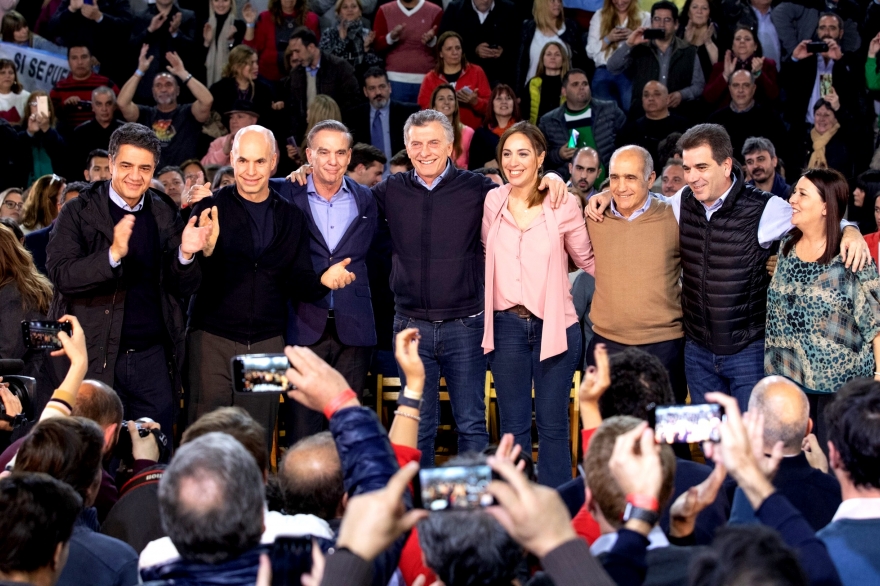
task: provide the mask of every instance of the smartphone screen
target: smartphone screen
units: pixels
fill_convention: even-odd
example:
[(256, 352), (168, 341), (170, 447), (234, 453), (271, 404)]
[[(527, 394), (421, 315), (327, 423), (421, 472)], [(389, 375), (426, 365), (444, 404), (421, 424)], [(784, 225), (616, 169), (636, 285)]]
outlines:
[(654, 414), (655, 439), (659, 443), (695, 443), (707, 441), (720, 442), (720, 434), (719, 427), (724, 419), (723, 408), (717, 404), (702, 404), (700, 405), (681, 405), (656, 407)]
[(231, 361), (232, 367), (232, 374), (235, 391), (240, 392), (268, 393), (275, 392), (280, 393), (287, 392), (295, 388), (287, 379), (286, 372), (290, 365), (287, 357), (283, 354), (249, 354), (234, 356)]
[(832, 81), (832, 74), (820, 74), (820, 96), (824, 97), (831, 93)]
[(494, 505), (494, 497), (486, 491), (492, 479), (492, 470), (487, 464), (476, 466), (453, 466), (419, 470), (418, 482), (414, 482), (414, 506), (431, 511), (471, 510)]
[(37, 96), (37, 113), (42, 116), (49, 117), (48, 96)]
[(312, 567), (312, 538), (278, 536), (275, 540), (270, 551), (270, 558), (272, 569), (272, 586), (279, 586), (300, 585), (302, 574), (310, 574)]
[(297, 148), (297, 142), (295, 137), (293, 136), (289, 136), (286, 141), (286, 144), (295, 148)]
[(72, 325), (68, 322), (46, 321), (22, 321), (21, 324), (25, 346), (30, 349), (39, 350), (58, 350), (62, 348), (61, 342), (58, 338), (58, 333), (62, 331), (72, 336)]

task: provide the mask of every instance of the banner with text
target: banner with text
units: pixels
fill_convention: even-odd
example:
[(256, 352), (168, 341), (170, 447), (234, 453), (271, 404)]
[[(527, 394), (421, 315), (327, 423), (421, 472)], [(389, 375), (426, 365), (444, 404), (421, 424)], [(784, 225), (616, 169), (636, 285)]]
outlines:
[(0, 58), (12, 60), (15, 65), (18, 77), (24, 88), (29, 91), (40, 90), (50, 91), (58, 81), (69, 75), (67, 58), (63, 56), (27, 47), (18, 46), (10, 43), (0, 42)]

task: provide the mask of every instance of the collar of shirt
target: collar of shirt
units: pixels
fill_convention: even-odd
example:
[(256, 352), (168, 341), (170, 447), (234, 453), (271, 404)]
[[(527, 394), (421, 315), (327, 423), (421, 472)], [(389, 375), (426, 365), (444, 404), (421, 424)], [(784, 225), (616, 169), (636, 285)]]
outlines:
[(320, 68), (321, 63), (320, 62), (320, 55), (319, 58), (318, 62), (314, 67), (304, 66), (306, 71), (310, 76), (315, 77), (317, 73)]
[(622, 215), (617, 209), (613, 198), (612, 198), (610, 206), (612, 214), (618, 217), (626, 219), (627, 221), (631, 221), (635, 219), (647, 211), (651, 203), (652, 198), (650, 192), (649, 192), (644, 205), (640, 209), (636, 210), (627, 218)]
[(748, 106), (742, 109), (737, 109), (736, 105), (732, 101), (730, 105), (730, 109), (735, 113), (744, 113), (748, 112), (756, 105), (756, 101), (753, 100)]
[(859, 520), (876, 519), (880, 518), (880, 498), (854, 498), (843, 501), (837, 510), (831, 522), (843, 519)]
[(483, 12), (478, 9), (474, 0), (471, 0), (472, 6), (477, 14), (481, 24), (484, 23), (490, 12), (494, 9), (495, 5), (494, 0), (487, 11)]
[(109, 196), (112, 202), (125, 211), (134, 212), (140, 211), (144, 205), (144, 195), (142, 195), (140, 201), (133, 207), (129, 206), (117, 192), (113, 189), (112, 184), (109, 187)]
[[(307, 194), (311, 197), (313, 196), (319, 198), (323, 203), (328, 203), (328, 201), (325, 197), (318, 194), (314, 184), (314, 181), (312, 175), (307, 176)], [(343, 180), (339, 190), (328, 200), (331, 202), (342, 194), (348, 194), (349, 190), (343, 178)]]
[(377, 112), (381, 112), (383, 116), (387, 119), (390, 114), (390, 99), (382, 109), (376, 109), (370, 106), (370, 118), (371, 124), (374, 119)]
[(443, 179), (449, 173), (452, 166), (448, 158), (446, 167), (442, 173), (436, 178), (430, 186), (419, 176), (418, 172), (414, 172), (415, 177), (418, 182), (423, 186), (431, 192)]
[[(590, 552), (594, 557), (610, 551), (614, 546), (618, 538), (617, 532), (612, 532), (602, 535), (596, 539), (590, 547)], [(647, 536), (649, 541), (648, 550), (666, 547), (670, 545), (669, 541), (659, 526), (654, 526)]]
[(767, 12), (763, 13), (759, 10), (753, 6), (750, 6), (753, 12), (758, 20), (769, 20), (772, 12), (772, 6), (768, 8)]
[(711, 213), (718, 210), (722, 206), (724, 201), (729, 194), (736, 183), (736, 176), (731, 175), (732, 182), (730, 187), (712, 204), (708, 207), (704, 202), (703, 204), (707, 212)]

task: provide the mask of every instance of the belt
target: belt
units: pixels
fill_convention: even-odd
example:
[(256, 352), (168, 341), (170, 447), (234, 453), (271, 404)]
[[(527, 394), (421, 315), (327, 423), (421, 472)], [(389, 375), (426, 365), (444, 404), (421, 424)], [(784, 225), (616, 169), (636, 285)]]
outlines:
[(521, 318), (527, 319), (535, 316), (524, 306), (522, 305), (517, 305), (510, 308), (501, 311), (511, 313)]

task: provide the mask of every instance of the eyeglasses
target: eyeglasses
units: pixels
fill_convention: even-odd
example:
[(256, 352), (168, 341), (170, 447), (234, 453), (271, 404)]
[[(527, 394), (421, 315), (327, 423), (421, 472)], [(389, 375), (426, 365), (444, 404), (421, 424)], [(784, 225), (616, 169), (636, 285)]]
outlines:
[(674, 18), (668, 17), (653, 17), (652, 20), (653, 23), (662, 24), (671, 24), (675, 22)]
[(23, 202), (4, 201), (3, 203), (6, 208), (12, 210), (22, 210), (23, 208)]

